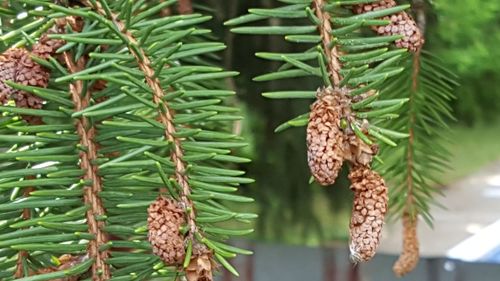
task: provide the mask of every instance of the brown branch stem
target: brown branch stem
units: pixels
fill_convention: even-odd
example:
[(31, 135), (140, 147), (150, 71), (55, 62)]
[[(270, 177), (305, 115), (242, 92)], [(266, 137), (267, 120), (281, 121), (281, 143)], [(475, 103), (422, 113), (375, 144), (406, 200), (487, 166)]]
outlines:
[[(412, 174), (414, 162), (414, 157), (413, 153), (415, 133), (414, 130), (414, 126), (416, 121), (416, 117), (413, 108), (415, 96), (418, 91), (418, 80), (420, 72), (420, 64), (421, 48), (415, 52), (413, 56), (412, 80), (409, 104), (410, 119), (409, 134), (407, 153), (407, 173), (408, 173), (406, 181), (407, 189), (407, 196), (405, 212), (408, 212), (408, 206), (412, 205), (414, 200), (413, 195), (413, 190), (414, 186)], [(413, 8), (416, 14), (417, 22), (418, 27), (421, 29), (422, 34), (425, 34), (426, 18), (424, 7), (425, 4), (423, 0), (413, 0)]]
[(427, 23), (425, 9), (425, 1), (423, 0), (413, 0), (413, 4), (412, 7), (416, 17), (417, 24), (423, 35), (425, 33)]
[[(15, 278), (20, 278), (24, 277), (24, 272), (25, 270), (23, 264), (23, 259), (27, 258), (28, 256), (28, 252), (23, 250), (19, 251), (16, 264)], [(25, 208), (22, 213), (22, 218), (23, 220), (27, 220), (31, 218), (31, 212), (30, 214), (31, 209)], [(29, 197), (31, 192), (35, 189), (33, 187), (29, 187), (24, 190), (23, 194), (25, 198)], [(33, 175), (26, 178), (29, 179), (34, 179)]]
[[(92, 269), (93, 281), (102, 281), (111, 279), (111, 273), (108, 264), (104, 261), (108, 258), (109, 254), (106, 250), (100, 252), (100, 247), (108, 242), (108, 236), (103, 230), (104, 226), (104, 222), (96, 219), (96, 217), (104, 215), (105, 211), (101, 200), (98, 195), (102, 190), (102, 184), (100, 176), (98, 174), (98, 167), (92, 164), (93, 160), (97, 160), (97, 147), (93, 140), (95, 135), (95, 129), (86, 117), (82, 116), (81, 118), (76, 120), (76, 124), (77, 132), (80, 137), (80, 145), (87, 150), (80, 152), (81, 168), (86, 171), (84, 179), (92, 182), (91, 186), (85, 187), (84, 194), (84, 203), (91, 207), (86, 214), (87, 223), (89, 227), (89, 232), (95, 235), (95, 239), (89, 241), (88, 251), (89, 257), (95, 259)], [(78, 112), (88, 107), (92, 93), (88, 91), (82, 96), (83, 86), (83, 82), (80, 80), (70, 84), (70, 91), (72, 100), (75, 106), (75, 111)], [(76, 73), (85, 70), (86, 58), (82, 57), (76, 63), (73, 59), (72, 54), (65, 52), (63, 58), (70, 73)]]
[(331, 34), (332, 30), (331, 21), (331, 15), (327, 12), (323, 11), (323, 7), (326, 3), (325, 0), (314, 0), (313, 3), (315, 10), (316, 15), (321, 22), (321, 25), (319, 26), (319, 30), (321, 34), (322, 42), (324, 51), (328, 61), (327, 64), (328, 72), (333, 86), (338, 87), (342, 79), (340, 74), (341, 66), (339, 59), (339, 53), (337, 47), (332, 46)]
[(192, 14), (193, 12), (192, 1), (190, 0), (178, 0), (178, 10), (180, 14)]
[[(129, 41), (129, 51), (135, 58), (139, 67), (144, 74), (146, 82), (153, 92), (153, 101), (159, 108), (158, 112), (161, 123), (166, 127), (165, 136), (168, 141), (172, 143), (171, 158), (175, 166), (175, 177), (182, 190), (181, 193), (181, 199), (183, 206), (187, 212), (187, 221), (189, 228), (188, 238), (192, 239), (197, 230), (195, 221), (194, 204), (190, 198), (191, 190), (186, 173), (186, 166), (183, 160), (184, 153), (181, 147), (180, 139), (175, 137), (176, 131), (174, 123), (174, 111), (170, 108), (164, 100), (165, 93), (161, 86), (160, 81), (155, 75), (155, 72), (151, 65), (151, 61), (142, 48), (138, 47), (140, 54), (137, 54), (134, 49), (130, 47), (130, 44), (139, 45), (137, 41), (130, 32), (125, 30), (125, 24), (117, 19), (113, 14), (113, 22), (118, 29), (126, 36)], [(96, 1), (98, 4), (96, 8), (89, 0), (84, 0), (84, 4), (94, 9), (103, 16), (107, 16), (105, 12), (98, 1)]]

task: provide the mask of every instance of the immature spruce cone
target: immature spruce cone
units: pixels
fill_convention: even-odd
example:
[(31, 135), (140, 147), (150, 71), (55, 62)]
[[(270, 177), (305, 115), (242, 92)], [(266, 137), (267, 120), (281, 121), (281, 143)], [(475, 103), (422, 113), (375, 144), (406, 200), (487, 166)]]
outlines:
[(318, 91), (317, 100), (311, 105), (311, 112), (307, 129), (308, 163), (312, 174), (318, 183), (322, 185), (330, 185), (334, 183), (342, 164), (344, 158), (342, 148), (344, 140), (344, 134), (340, 126), (341, 118), (347, 114), (348, 106), (348, 102), (346, 90), (337, 90), (330, 87)]
[[(43, 105), (44, 100), (27, 92), (14, 89), (3, 83), (9, 80), (19, 84), (45, 88), (48, 84), (50, 73), (51, 72), (32, 60), (31, 55), (34, 55), (46, 59), (53, 54), (59, 48), (65, 43), (61, 40), (48, 39), (47, 35), (43, 35), (40, 39), (38, 43), (34, 45), (31, 53), (24, 49), (18, 48), (9, 49), (0, 55), (0, 104), (4, 104), (12, 97), (15, 101), (17, 107), (40, 109)], [(41, 123), (41, 118), (33, 116), (22, 116), (25, 120), (32, 124), (37, 124)]]
[(34, 45), (31, 53), (24, 49), (20, 48), (9, 49), (0, 55), (0, 100), (2, 104), (11, 97), (14, 97), (17, 106), (31, 108), (41, 108), (43, 101), (39, 98), (23, 91), (16, 90), (11, 88), (2, 82), (9, 80), (24, 85), (39, 87), (47, 87), (49, 78), (50, 72), (31, 59), (31, 54), (46, 59), (56, 51), (64, 42), (60, 40), (49, 39), (44, 34), (40, 39), (38, 43)]
[(16, 77), (18, 70), (19, 61), (29, 53), (25, 49), (15, 48), (6, 51), (0, 55), (0, 101), (3, 105), (12, 95), (17, 93), (18, 91), (10, 87), (3, 82), (6, 81), (16, 81)]
[(372, 161), (374, 155), (376, 155), (378, 151), (378, 145), (369, 145), (360, 139), (353, 133), (352, 133), (345, 137), (346, 140), (343, 145), (343, 151), (345, 151), (345, 160), (349, 161), (354, 165), (370, 165)]
[(419, 259), (419, 243), (417, 235), (417, 218), (412, 218), (409, 214), (405, 213), (403, 217), (403, 250), (399, 258), (395, 263), (393, 267), (393, 271), (397, 277), (401, 277), (414, 270), (418, 263)]
[(354, 200), (351, 220), (350, 225), (350, 246), (351, 258), (352, 262), (368, 261), (374, 256), (379, 243), (388, 201), (387, 188), (384, 181), (380, 175), (366, 166), (361, 165), (352, 167), (349, 174), (349, 178), (351, 182), (351, 188), (354, 192)]
[[(386, 36), (397, 35), (403, 35), (403, 39), (398, 39), (395, 43), (398, 48), (406, 48), (415, 53), (424, 43), (424, 38), (414, 19), (406, 12), (400, 12), (389, 16), (382, 17), (381, 19), (391, 21), (390, 25), (382, 26), (374, 26), (373, 29), (380, 35)], [(357, 14), (366, 13), (366, 12), (390, 8), (395, 6), (398, 4), (393, 0), (383, 0), (383, 1), (353, 6), (353, 11)]]
[(48, 59), (48, 58), (56, 53), (57, 49), (58, 49), (64, 45), (64, 41), (63, 40), (55, 39), (49, 39), (46, 33), (40, 37), (39, 42), (35, 45), (33, 47), (32, 54), (36, 56), (44, 59)]
[(184, 238), (180, 232), (180, 228), (185, 222), (185, 215), (183, 210), (175, 200), (160, 196), (148, 207), (148, 227), (149, 231), (148, 236), (150, 244), (151, 243), (154, 254), (162, 258), (165, 263), (169, 265), (180, 265), (183, 263), (185, 252)]
[(186, 275), (187, 281), (213, 281), (213, 276), (214, 264), (212, 258), (212, 253), (205, 245), (197, 243), (193, 247), (193, 254), (190, 262), (186, 270)]

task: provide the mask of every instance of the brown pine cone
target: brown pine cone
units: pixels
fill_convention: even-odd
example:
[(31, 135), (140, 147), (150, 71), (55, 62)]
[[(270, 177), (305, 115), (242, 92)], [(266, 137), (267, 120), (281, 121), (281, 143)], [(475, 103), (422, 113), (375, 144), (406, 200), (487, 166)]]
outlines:
[(351, 260), (354, 262), (367, 261), (371, 259), (375, 254), (380, 241), (381, 232), (387, 208), (388, 199), (387, 188), (384, 181), (380, 175), (366, 166), (360, 165), (352, 167), (349, 174), (349, 178), (351, 182), (351, 188), (354, 192), (354, 198), (352, 214), (350, 225), (350, 244)]
[(202, 244), (196, 243), (193, 247), (193, 254), (190, 262), (186, 270), (186, 275), (187, 281), (213, 281), (213, 272), (215, 264), (212, 259), (212, 251), (208, 250), (206, 246)]
[[(424, 43), (424, 38), (414, 19), (406, 12), (400, 12), (389, 16), (382, 17), (381, 19), (391, 21), (390, 25), (382, 26), (373, 26), (372, 29), (382, 36), (403, 35), (404, 37), (395, 41), (396, 46), (399, 48), (406, 48), (414, 52), (418, 51)], [(383, 0), (383, 1), (353, 6), (354, 13), (359, 14), (377, 10), (385, 9), (396, 6), (398, 4), (393, 0)]]
[(364, 4), (356, 5), (353, 6), (353, 11), (357, 14), (359, 14), (377, 10), (390, 8), (393, 7), (397, 6), (397, 4), (395, 0), (380, 0), (382, 1)]
[(34, 55), (41, 58), (46, 59), (55, 54), (57, 50), (58, 49), (64, 45), (64, 41), (63, 40), (55, 39), (49, 39), (46, 33), (40, 37), (40, 38), (38, 43), (33, 46), (32, 53)]
[(3, 82), (5, 81), (16, 81), (16, 77), (18, 70), (20, 62), (25, 57), (29, 54), (25, 49), (17, 48), (6, 50), (1, 56), (0, 54), (0, 100), (1, 104), (5, 104), (10, 97), (14, 94), (18, 93), (18, 91), (10, 87)]
[[(34, 61), (31, 57), (31, 54), (45, 59), (54, 54), (56, 50), (65, 43), (61, 40), (48, 39), (47, 35), (43, 35), (40, 39), (38, 43), (34, 45), (31, 53), (24, 49), (18, 48), (9, 49), (0, 55), (0, 104), (4, 104), (12, 97), (15, 101), (17, 107), (39, 109), (43, 106), (44, 100), (39, 97), (27, 92), (14, 89), (5, 84), (4, 81), (12, 81), (19, 84), (30, 86), (46, 88), (48, 84), (50, 76), (50, 72), (46, 69)], [(22, 116), (29, 124), (42, 124), (41, 118), (36, 116)]]
[(407, 213), (405, 213), (402, 219), (403, 223), (403, 250), (399, 258), (395, 263), (393, 267), (393, 271), (396, 276), (401, 277), (414, 270), (418, 264), (419, 258), (419, 243), (417, 233), (417, 219), (412, 217)]
[(372, 161), (374, 156), (378, 151), (378, 145), (369, 145), (360, 139), (353, 133), (348, 135), (344, 138), (346, 139), (344, 143), (343, 151), (345, 151), (345, 160), (347, 160), (354, 165), (370, 165)]
[(344, 157), (342, 149), (345, 138), (344, 133), (340, 125), (341, 118), (348, 114), (349, 106), (349, 101), (347, 97), (347, 93), (345, 89), (337, 90), (329, 87), (318, 91), (317, 96), (317, 100), (312, 104), (307, 131), (308, 163), (312, 174), (318, 183), (322, 185), (330, 185), (334, 183), (343, 162)]
[(184, 238), (179, 229), (186, 223), (184, 212), (179, 203), (172, 199), (160, 196), (148, 207), (148, 239), (152, 246), (153, 253), (161, 258), (168, 265), (180, 265), (183, 263), (185, 255), (185, 249)]

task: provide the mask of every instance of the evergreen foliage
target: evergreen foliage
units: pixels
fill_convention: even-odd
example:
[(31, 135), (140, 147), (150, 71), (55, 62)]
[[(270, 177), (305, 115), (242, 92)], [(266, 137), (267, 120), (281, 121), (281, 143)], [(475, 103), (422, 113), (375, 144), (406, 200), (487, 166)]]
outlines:
[[(257, 215), (235, 212), (224, 206), (225, 202), (248, 203), (254, 199), (235, 194), (240, 185), (254, 182), (243, 171), (235, 169), (235, 165), (250, 160), (234, 155), (234, 151), (246, 145), (241, 138), (233, 133), (233, 122), (242, 118), (228, 101), (235, 92), (227, 90), (223, 79), (238, 74), (220, 68), (216, 52), (225, 49), (224, 44), (214, 41), (209, 30), (202, 26), (212, 17), (196, 13), (164, 15), (175, 11), (176, 0), (160, 1), (101, 0), (69, 1), (23, 0), (6, 2), (1, 9), (2, 19), (0, 40), (3, 49), (19, 47), (30, 48), (44, 34), (49, 33), (48, 38), (64, 40), (65, 44), (48, 60), (33, 58), (51, 72), (48, 88), (26, 86), (6, 81), (9, 86), (45, 99), (42, 109), (17, 108), (12, 101), (1, 107), (0, 138), (1, 149), (0, 200), (0, 279), (5, 280), (55, 280), (59, 278), (79, 278), (83, 280), (146, 280), (178, 276), (189, 266), (194, 244), (200, 244), (210, 249), (215, 260), (233, 273), (238, 274), (226, 259), (251, 252), (230, 246), (225, 242), (229, 237), (249, 234), (253, 230), (246, 226)], [(161, 194), (179, 201), (186, 215), (187, 224), (182, 228), (187, 250), (184, 266), (165, 265), (152, 251), (148, 242), (147, 207)], [(21, 116), (39, 116), (44, 124), (36, 125), (22, 120)]]
[[(367, 3), (376, 1), (337, 1), (336, 2), (304, 0), (297, 1), (281, 0), (279, 2), (289, 4), (273, 9), (250, 9), (250, 14), (225, 22), (230, 26), (244, 24), (271, 18), (287, 19), (282, 26), (248, 26), (231, 28), (234, 33), (253, 34), (282, 35), (286, 41), (303, 45), (303, 51), (298, 53), (275, 53), (261, 52), (256, 55), (261, 58), (280, 62), (281, 66), (275, 71), (256, 77), (254, 81), (270, 81), (303, 77), (315, 77), (317, 87), (333, 85), (339, 87), (346, 86), (351, 89), (350, 96), (358, 101), (351, 106), (359, 120), (349, 124), (357, 136), (369, 144), (373, 143), (372, 139), (362, 132), (362, 119), (367, 119), (372, 123), (397, 117), (395, 113), (408, 99), (395, 99), (381, 100), (378, 94), (373, 95), (367, 94), (372, 90), (379, 90), (386, 79), (399, 74), (405, 69), (398, 64), (407, 53), (406, 49), (395, 49), (390, 44), (403, 36), (380, 36), (360, 32), (365, 27), (383, 25), (390, 21), (376, 19), (409, 8), (406, 4), (390, 9), (353, 16), (349, 8), (354, 4)], [(265, 97), (273, 99), (313, 99), (316, 94), (316, 89), (294, 89), (274, 92), (262, 93)], [(381, 130), (373, 125), (367, 134), (383, 143), (396, 146), (393, 140), (406, 136), (389, 130)], [(288, 120), (275, 129), (279, 132), (290, 128), (306, 126), (309, 120), (309, 113), (307, 112)]]
[(432, 216), (429, 212), (431, 203), (436, 203), (434, 196), (440, 194), (439, 183), (435, 176), (449, 168), (449, 159), (450, 155), (444, 144), (449, 129), (448, 120), (455, 120), (449, 103), (455, 99), (452, 87), (457, 86), (455, 74), (443, 67), (439, 59), (424, 50), (421, 54), (416, 54), (404, 61), (405, 71), (399, 76), (388, 80), (381, 93), (388, 96), (407, 98), (411, 101), (400, 110), (400, 118), (389, 123), (389, 127), (405, 133), (410, 136), (402, 140), (395, 149), (384, 147), (381, 152), (384, 162), (379, 168), (384, 171), (384, 175), (391, 180), (392, 186), (390, 190), (391, 198), (392, 215), (401, 216), (405, 211), (413, 218), (420, 214), (428, 224), (432, 226)]

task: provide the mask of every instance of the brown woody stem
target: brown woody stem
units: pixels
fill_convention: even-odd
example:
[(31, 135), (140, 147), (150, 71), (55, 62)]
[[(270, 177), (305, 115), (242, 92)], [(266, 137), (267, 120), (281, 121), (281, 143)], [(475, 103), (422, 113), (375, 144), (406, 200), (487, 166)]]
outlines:
[[(92, 164), (93, 160), (97, 160), (97, 148), (94, 142), (95, 129), (86, 117), (82, 117), (76, 120), (76, 124), (77, 132), (80, 137), (80, 145), (87, 150), (80, 152), (81, 168), (86, 171), (84, 179), (92, 182), (92, 186), (87, 186), (84, 191), (84, 202), (91, 207), (86, 214), (87, 223), (91, 234), (95, 235), (95, 239), (89, 241), (88, 252), (89, 256), (95, 259), (92, 269), (93, 281), (100, 281), (109, 280), (111, 277), (110, 269), (107, 263), (105, 262), (109, 255), (108, 250), (100, 251), (100, 247), (104, 245), (108, 242), (107, 234), (103, 231), (104, 225), (104, 221), (98, 221), (95, 217), (104, 215), (105, 211), (101, 200), (98, 195), (102, 190), (102, 184), (100, 176), (98, 174), (98, 167)], [(70, 91), (72, 100), (75, 106), (75, 111), (78, 112), (88, 107), (91, 96), (91, 92), (82, 93), (84, 88), (82, 81), (77, 81), (70, 85)], [(86, 61), (84, 57), (75, 62), (71, 54), (65, 51), (63, 58), (70, 73), (76, 73), (85, 69)]]
[(327, 66), (331, 82), (333, 87), (338, 87), (342, 79), (340, 74), (341, 66), (339, 59), (339, 54), (338, 50), (336, 46), (332, 46), (331, 34), (332, 30), (331, 21), (331, 15), (327, 12), (323, 11), (323, 7), (325, 4), (325, 0), (314, 0), (313, 3), (315, 9), (316, 15), (321, 22), (319, 29), (321, 35), (323, 47), (326, 56), (328, 61)]
[[(409, 104), (410, 121), (409, 132), (408, 146), (407, 153), (407, 177), (406, 181), (407, 189), (407, 200), (405, 209), (405, 212), (408, 212), (408, 206), (412, 205), (414, 200), (413, 195), (413, 188), (414, 186), (412, 174), (414, 162), (413, 158), (414, 140), (414, 128), (416, 120), (416, 117), (413, 109), (415, 97), (418, 91), (419, 86), (418, 82), (418, 78), (420, 73), (420, 64), (421, 48), (414, 53), (413, 57), (412, 80)], [(414, 10), (417, 16), (417, 25), (421, 30), (422, 34), (425, 34), (426, 18), (424, 9), (424, 5), (423, 1), (419, 0), (414, 0)]]
[[(15, 278), (20, 278), (24, 277), (24, 272), (23, 259), (27, 258), (28, 256), (28, 252), (26, 251), (19, 251), (17, 259), (15, 275)], [(24, 210), (23, 208), (22, 219), (25, 220), (29, 220), (31, 216), (30, 209), (26, 208)], [(35, 189), (33, 187), (29, 187), (25, 189), (23, 194), (25, 198), (29, 197), (31, 192)], [(29, 179), (33, 179), (35, 177), (31, 176), (27, 178)]]
[(193, 13), (192, 1), (190, 0), (179, 0), (178, 3), (178, 10), (180, 14), (189, 14)]
[(425, 11), (425, 1), (423, 0), (413, 0), (413, 11), (415, 12), (417, 24), (423, 35), (425, 33), (427, 23)]
[[(144, 74), (146, 82), (153, 92), (153, 102), (159, 106), (158, 112), (161, 123), (166, 127), (165, 136), (168, 141), (172, 143), (171, 158), (175, 166), (175, 175), (177, 182), (181, 188), (181, 201), (185, 210), (189, 210), (187, 213), (187, 220), (189, 231), (188, 238), (192, 239), (197, 230), (195, 221), (194, 204), (190, 198), (191, 190), (186, 173), (186, 165), (182, 159), (184, 155), (179, 139), (175, 137), (176, 131), (174, 123), (174, 111), (163, 101), (165, 93), (161, 86), (160, 81), (155, 75), (155, 72), (151, 65), (151, 61), (142, 48), (138, 47), (139, 55), (130, 45), (134, 45), (139, 46), (137, 41), (130, 32), (125, 30), (125, 24), (117, 19), (114, 14), (112, 20), (115, 25), (126, 37), (129, 42), (129, 50), (136, 60), (140, 69)], [(93, 5), (89, 0), (84, 0), (85, 5), (95, 9), (102, 17), (107, 15), (97, 0), (97, 7)]]

